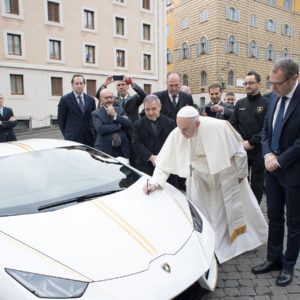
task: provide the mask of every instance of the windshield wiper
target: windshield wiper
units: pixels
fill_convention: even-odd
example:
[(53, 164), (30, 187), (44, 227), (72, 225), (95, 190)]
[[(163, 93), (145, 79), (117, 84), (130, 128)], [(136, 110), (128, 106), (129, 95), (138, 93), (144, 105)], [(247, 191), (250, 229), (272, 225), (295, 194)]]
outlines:
[(38, 207), (38, 211), (40, 211), (44, 210), (58, 206), (60, 206), (72, 203), (78, 203), (83, 202), (90, 199), (97, 197), (112, 194), (120, 191), (123, 189), (119, 189), (117, 190), (113, 190), (102, 192), (88, 194), (72, 198), (59, 201), (43, 205), (42, 205)]

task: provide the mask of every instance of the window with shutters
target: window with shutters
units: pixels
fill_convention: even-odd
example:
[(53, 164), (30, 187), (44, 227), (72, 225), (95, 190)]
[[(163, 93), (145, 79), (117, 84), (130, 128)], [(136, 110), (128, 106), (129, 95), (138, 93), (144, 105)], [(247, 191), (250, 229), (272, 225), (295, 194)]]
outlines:
[(283, 24), (282, 29), (282, 34), (286, 36), (290, 36), (292, 35), (292, 31), (291, 27), (287, 24)]
[(237, 53), (237, 43), (235, 37), (232, 35), (230, 35), (227, 41), (227, 53)]
[(95, 97), (96, 93), (96, 80), (88, 79), (86, 81), (86, 86), (87, 94), (92, 97)]
[(249, 45), (249, 57), (252, 58), (258, 58), (259, 54), (258, 52), (258, 48), (255, 41), (253, 40), (252, 40)]
[(200, 41), (200, 55), (205, 54), (209, 53), (208, 52), (208, 41), (206, 37), (202, 37)]
[(284, 48), (282, 52), (282, 58), (286, 59), (290, 58), (289, 52), (287, 48)]
[(60, 4), (56, 2), (48, 1), (47, 0), (48, 17), (48, 21), (52, 22), (56, 22), (59, 23), (60, 21), (60, 16), (59, 11), (60, 13), (59, 6)]
[(206, 9), (202, 9), (204, 10), (200, 11), (200, 23), (207, 22), (208, 20), (208, 10)]
[(190, 18), (186, 17), (182, 20), (182, 24), (181, 28), (183, 29), (187, 29), (189, 26), (189, 19)]
[(276, 32), (276, 24), (273, 20), (269, 19), (266, 23), (266, 30), (270, 32)]
[(182, 46), (182, 59), (186, 59), (189, 58), (189, 47), (187, 43), (185, 41)]
[(149, 0), (142, 0), (142, 9), (149, 10), (151, 9), (150, 4), (151, 1)]
[(200, 85), (202, 86), (206, 86), (207, 84), (207, 75), (206, 71), (201, 71), (200, 76)]
[(275, 61), (275, 50), (273, 48), (272, 44), (269, 44), (266, 50), (266, 60), (269, 61)]
[(250, 18), (250, 26), (252, 27), (256, 27), (256, 18), (257, 20), (256, 15), (251, 15)]
[(172, 64), (173, 63), (172, 58), (172, 54), (170, 49), (168, 47), (167, 49), (167, 64)]
[(234, 74), (233, 70), (229, 70), (228, 74), (227, 83), (229, 86), (234, 86)]
[(234, 8), (235, 7), (227, 7), (226, 10), (226, 19), (231, 21), (238, 22), (239, 22), (239, 18), (240, 12), (239, 10)]
[(284, 9), (288, 10), (289, 11), (293, 10), (292, 9), (292, 0), (284, 0)]
[(62, 96), (63, 94), (63, 78), (61, 77), (51, 77), (51, 95), (54, 96)]
[(11, 95), (24, 95), (24, 82), (23, 75), (10, 74), (10, 81), (11, 91)]
[(143, 57), (143, 70), (145, 70), (150, 71), (151, 69), (151, 55), (149, 54), (145, 54), (144, 52)]

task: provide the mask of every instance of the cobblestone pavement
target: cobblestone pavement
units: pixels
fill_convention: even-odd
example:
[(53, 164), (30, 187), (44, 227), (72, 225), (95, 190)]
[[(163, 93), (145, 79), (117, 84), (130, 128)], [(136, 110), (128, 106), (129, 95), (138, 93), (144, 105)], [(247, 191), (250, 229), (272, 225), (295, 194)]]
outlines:
[[(292, 283), (286, 287), (279, 287), (274, 283), (279, 272), (277, 271), (273, 271), (269, 273), (258, 275), (252, 274), (251, 267), (260, 263), (266, 258), (266, 246), (262, 246), (257, 249), (246, 253), (219, 266), (219, 272), (217, 286), (216, 290), (206, 296), (206, 299), (225, 300), (229, 299), (266, 300), (300, 300), (300, 262), (299, 259), (295, 267), (294, 277)], [(28, 132), (23, 132), (17, 133), (17, 140), (33, 138), (62, 138), (61, 134), (57, 128), (46, 129), (35, 130)], [(261, 206), (264, 214), (266, 217), (266, 202), (264, 196)]]

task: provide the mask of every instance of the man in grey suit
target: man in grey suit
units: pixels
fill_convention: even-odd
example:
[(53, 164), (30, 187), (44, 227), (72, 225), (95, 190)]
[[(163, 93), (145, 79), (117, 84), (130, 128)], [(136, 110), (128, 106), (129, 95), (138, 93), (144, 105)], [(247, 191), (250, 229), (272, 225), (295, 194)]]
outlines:
[(61, 131), (65, 139), (85, 144), (90, 146), (94, 146), (94, 131), (93, 127), (92, 122), (91, 112), (95, 110), (95, 100), (83, 92), (85, 84), (85, 79), (82, 75), (76, 74), (72, 77), (71, 82), (73, 91), (61, 97), (60, 101), (58, 105), (58, 124)]
[(220, 84), (216, 83), (213, 84), (212, 84), (208, 87), (208, 91), (211, 99), (210, 103), (206, 105), (205, 110), (202, 114), (208, 116), (213, 117), (218, 119), (229, 120), (231, 116), (233, 109), (233, 107), (222, 101), (221, 102), (222, 92), (222, 88)]

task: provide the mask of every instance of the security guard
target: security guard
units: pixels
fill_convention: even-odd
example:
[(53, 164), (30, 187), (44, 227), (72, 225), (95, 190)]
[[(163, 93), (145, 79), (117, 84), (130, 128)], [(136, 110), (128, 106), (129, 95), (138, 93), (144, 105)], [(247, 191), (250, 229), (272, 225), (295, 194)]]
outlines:
[(231, 116), (230, 121), (234, 128), (239, 132), (243, 139), (243, 144), (244, 148), (247, 152), (248, 160), (250, 184), (253, 192), (257, 199), (258, 203), (260, 203), (263, 195), (264, 179), (264, 162), (262, 157), (261, 144), (261, 131), (267, 107), (268, 99), (262, 96), (259, 91), (261, 79), (260, 75), (254, 71), (250, 71), (245, 78), (244, 85), (246, 89), (247, 97), (238, 100)]

